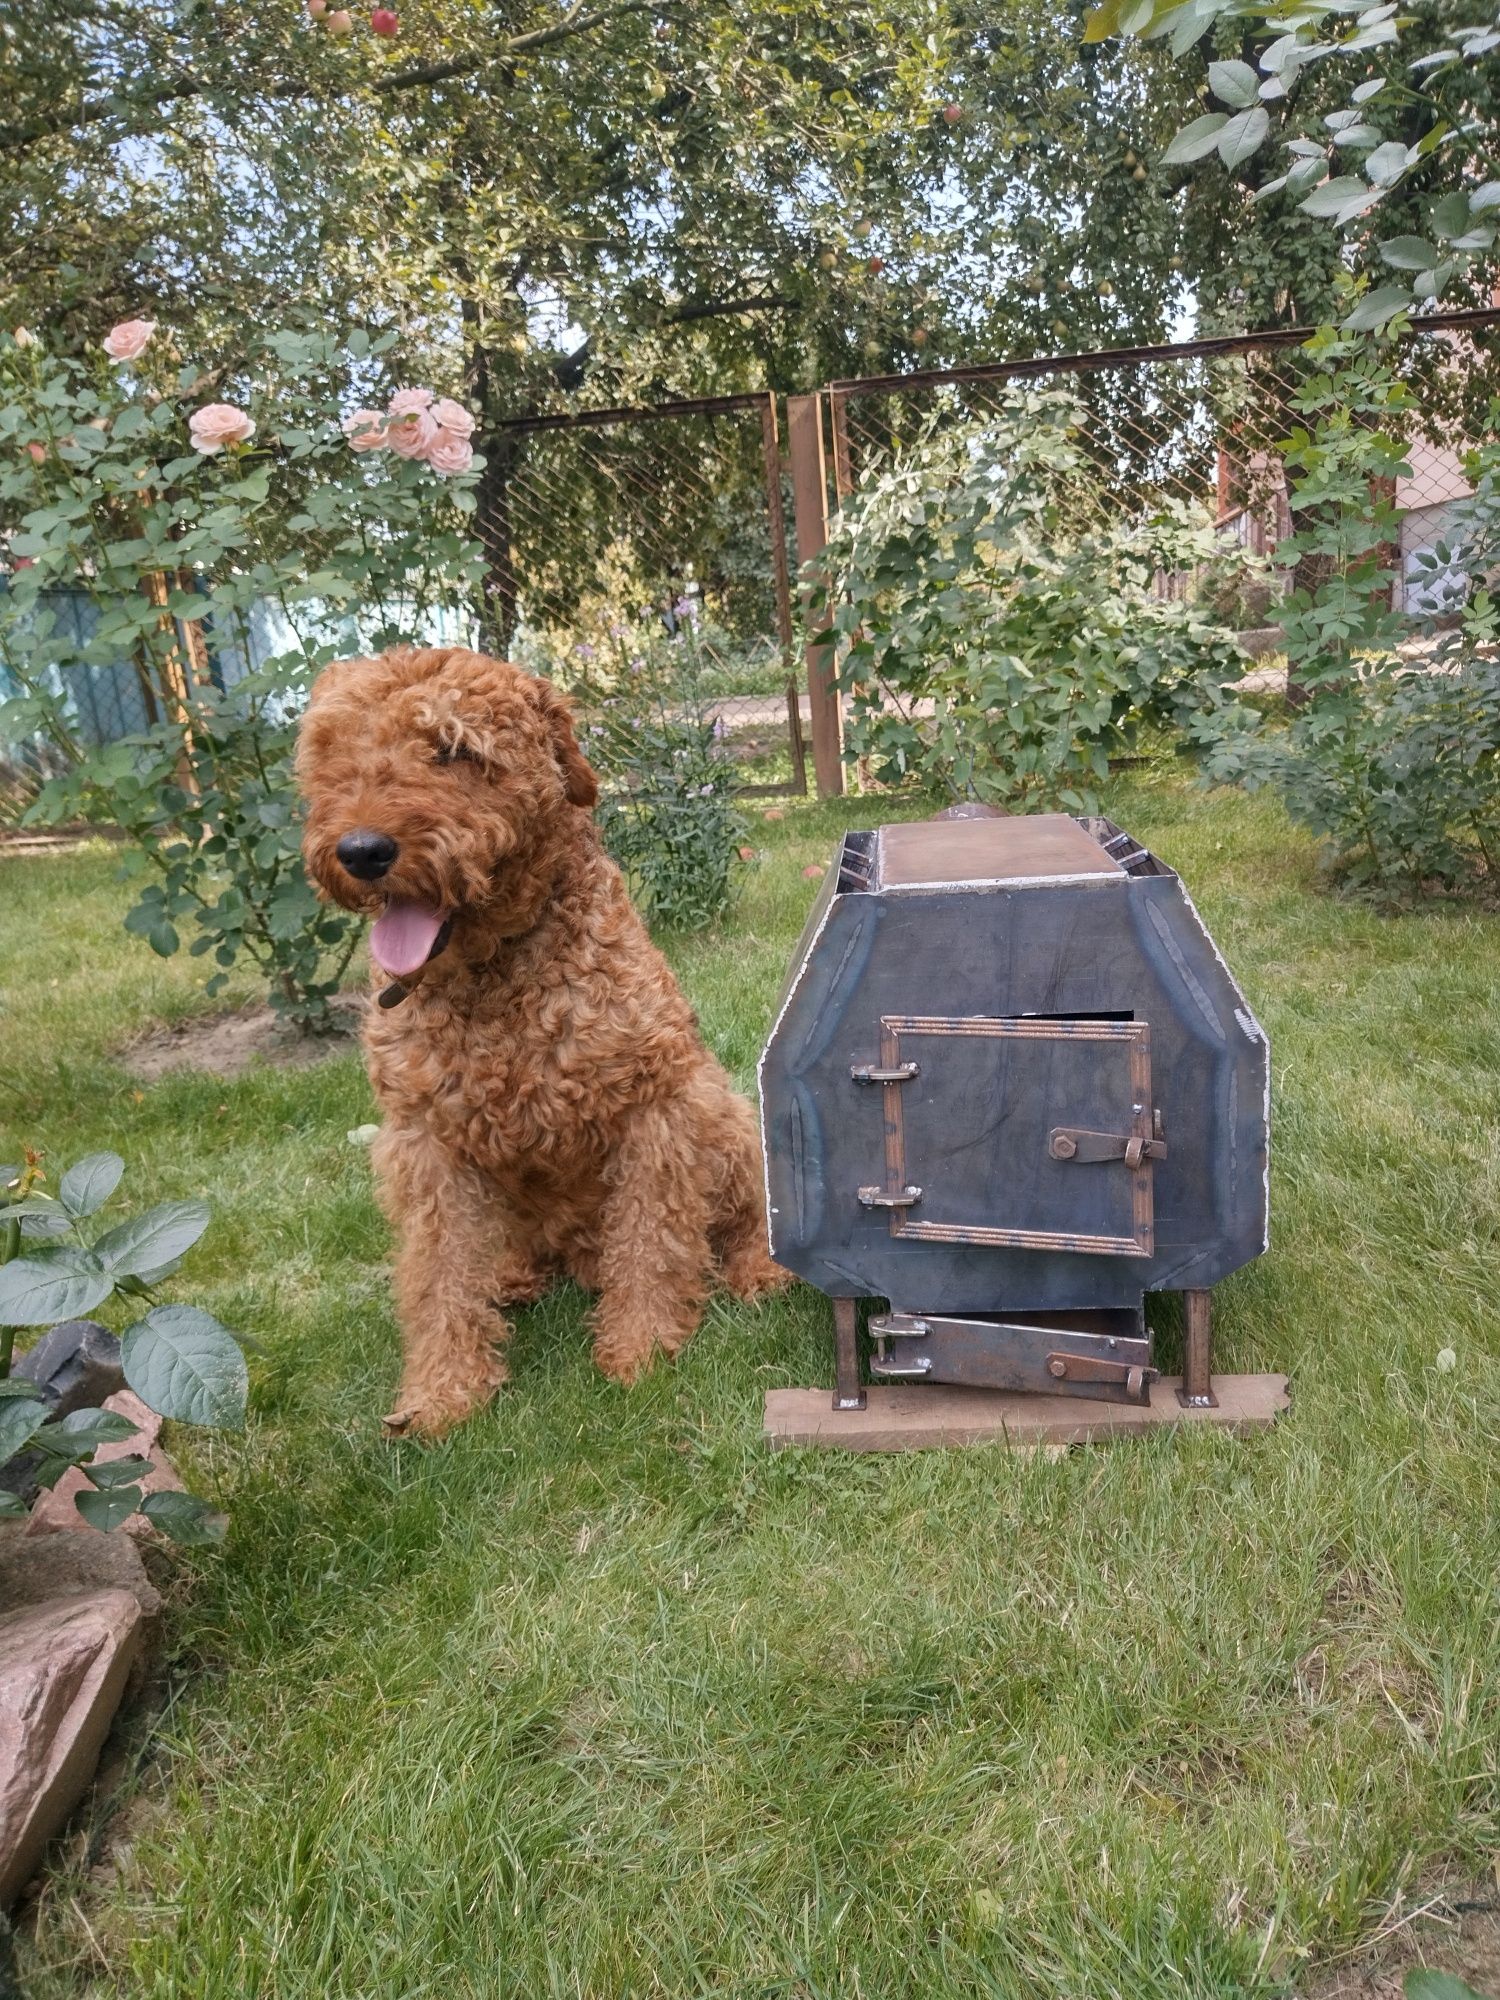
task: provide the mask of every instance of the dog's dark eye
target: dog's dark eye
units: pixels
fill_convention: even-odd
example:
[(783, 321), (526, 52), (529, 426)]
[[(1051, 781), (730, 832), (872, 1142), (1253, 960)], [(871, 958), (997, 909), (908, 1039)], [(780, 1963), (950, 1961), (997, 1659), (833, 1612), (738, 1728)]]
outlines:
[(479, 762), (476, 752), (464, 745), (460, 744), (455, 746), (439, 745), (434, 752), (434, 761), (440, 765), (447, 765), (460, 761), (475, 763)]

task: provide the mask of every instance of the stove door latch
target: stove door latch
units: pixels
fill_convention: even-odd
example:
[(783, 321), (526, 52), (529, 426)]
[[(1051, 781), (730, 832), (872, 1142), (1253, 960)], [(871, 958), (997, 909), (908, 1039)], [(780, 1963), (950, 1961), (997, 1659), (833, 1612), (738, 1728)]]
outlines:
[(1054, 1160), (1084, 1164), (1122, 1160), (1129, 1169), (1137, 1169), (1147, 1160), (1164, 1160), (1167, 1156), (1167, 1146), (1163, 1136), (1161, 1114), (1157, 1110), (1153, 1115), (1153, 1135), (1107, 1133), (1068, 1127), (1054, 1127), (1048, 1135), (1048, 1152)]

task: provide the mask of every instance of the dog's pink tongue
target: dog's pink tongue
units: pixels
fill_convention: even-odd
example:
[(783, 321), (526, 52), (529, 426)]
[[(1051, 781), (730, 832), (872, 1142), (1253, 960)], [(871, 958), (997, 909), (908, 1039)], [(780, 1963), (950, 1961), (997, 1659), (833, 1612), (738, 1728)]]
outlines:
[(370, 942), (372, 955), (384, 971), (396, 978), (408, 976), (426, 963), (444, 920), (442, 912), (430, 905), (416, 900), (392, 899), (372, 928)]

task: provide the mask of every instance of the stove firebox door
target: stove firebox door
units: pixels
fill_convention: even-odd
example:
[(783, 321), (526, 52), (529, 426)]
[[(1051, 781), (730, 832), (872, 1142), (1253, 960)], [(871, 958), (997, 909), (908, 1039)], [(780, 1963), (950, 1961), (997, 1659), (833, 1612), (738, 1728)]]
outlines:
[(858, 1191), (862, 1204), (889, 1211), (891, 1235), (910, 1239), (1101, 1255), (1150, 1257), (1153, 1253), (1153, 1162), (1167, 1151), (1152, 1107), (1149, 1023), (1088, 1019), (890, 1016), (881, 1019), (879, 1063), (852, 1066), (852, 1079), (883, 1091), (885, 1172)]

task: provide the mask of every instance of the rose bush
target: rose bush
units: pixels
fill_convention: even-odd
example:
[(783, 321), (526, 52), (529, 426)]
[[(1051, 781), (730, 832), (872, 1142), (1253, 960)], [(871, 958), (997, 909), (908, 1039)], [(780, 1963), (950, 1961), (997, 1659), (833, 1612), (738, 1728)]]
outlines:
[[(41, 740), (65, 770), (45, 783), (28, 817), (36, 821), (83, 818), (122, 826), (135, 842), (129, 867), (146, 882), (125, 923), (164, 956), (177, 951), (191, 926), (190, 950), (215, 957), (209, 992), (218, 991), (242, 954), (259, 966), (274, 1004), (303, 1027), (321, 1027), (357, 938), (349, 917), (319, 907), (301, 871), (298, 806), (289, 761), (296, 716), (313, 673), (337, 653), (467, 629), (482, 557), (469, 532), (476, 459), (467, 411), (427, 389), (396, 389), (383, 413), (370, 407), (396, 345), (395, 336), (272, 333), (233, 382), (204, 379), (161, 326), (138, 319), (117, 326), (93, 356), (55, 357), (31, 336), (0, 338), (0, 523), (9, 588), (0, 593), (0, 661), (21, 693), (0, 707), (0, 738)], [(77, 697), (87, 677), (124, 665), (133, 670), (149, 726), (124, 740), (99, 746), (84, 740)], [(64, 617), (62, 606), (82, 598), (91, 616)]]

